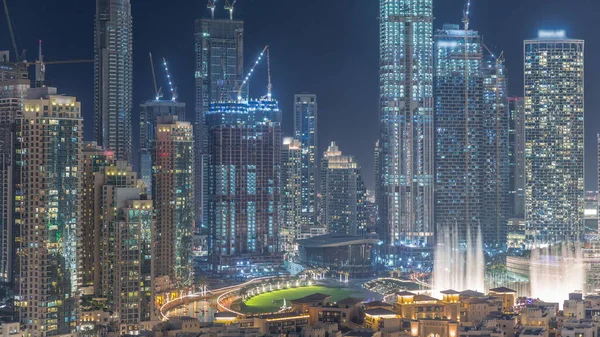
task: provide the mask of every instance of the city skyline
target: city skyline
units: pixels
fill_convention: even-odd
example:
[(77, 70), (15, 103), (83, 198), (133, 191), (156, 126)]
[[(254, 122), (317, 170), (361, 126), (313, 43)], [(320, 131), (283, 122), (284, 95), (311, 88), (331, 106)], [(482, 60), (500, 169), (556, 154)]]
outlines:
[[(245, 58), (250, 63), (266, 44), (271, 44), (274, 94), (281, 103), (284, 135), (291, 136), (293, 128), (293, 97), (294, 93), (313, 92), (320, 96), (320, 113), (321, 138), (318, 153), (325, 151), (328, 142), (335, 141), (348, 153), (354, 155), (363, 168), (368, 189), (374, 189), (373, 145), (378, 137), (377, 40), (377, 28), (378, 4), (352, 0), (342, 3), (319, 4), (319, 11), (311, 10), (315, 6), (293, 7), (299, 17), (311, 17), (313, 25), (299, 30), (300, 18), (284, 18), (293, 4), (265, 0), (258, 2), (237, 2), (234, 19), (244, 19), (246, 27)], [(157, 0), (133, 4), (134, 30), (142, 35), (134, 40), (134, 74), (133, 135), (137, 134), (139, 112), (136, 107), (154, 95), (147, 53), (152, 52), (157, 58), (164, 56), (170, 61), (172, 74), (176, 81), (181, 101), (192, 107), (194, 103), (194, 80), (193, 21), (200, 17), (210, 17), (205, 1), (187, 2), (177, 0), (164, 9)], [(538, 28), (565, 28), (569, 37), (593, 41), (591, 21), (580, 19), (600, 9), (600, 4), (578, 1), (579, 7), (556, 1), (550, 3), (539, 0), (523, 2), (512, 0), (510, 4), (473, 1), (472, 7), (471, 25), (481, 32), (494, 52), (505, 51), (509, 79), (509, 96), (522, 97), (522, 40), (536, 37)], [(93, 28), (94, 4), (73, 6), (74, 0), (67, 0), (47, 9), (49, 13), (28, 10), (25, 3), (11, 3), (11, 13), (18, 36), (18, 45), (28, 50), (29, 60), (34, 58), (38, 40), (44, 40), (44, 49), (48, 59), (91, 59), (93, 55)], [(49, 65), (46, 77), (66, 92), (81, 98), (84, 114), (84, 136), (86, 140), (93, 140), (93, 80), (93, 67), (89, 64)], [(600, 104), (600, 100), (588, 94), (586, 132), (586, 189), (596, 189), (596, 156), (594, 135), (600, 132), (600, 118), (593, 113)], [(436, 1), (434, 8), (434, 29), (439, 29), (444, 22), (461, 22), (464, 0)], [(26, 26), (19, 23), (26, 19), (39, 18), (31, 22), (49, 23), (48, 17), (65, 16), (70, 13), (74, 15), (72, 23), (53, 22), (53, 32), (43, 30), (41, 25)], [(315, 40), (315, 46), (324, 51), (313, 55), (293, 46), (292, 39), (303, 41)], [(316, 32), (338, 26), (354, 38), (334, 40), (330, 33), (322, 37)], [(251, 93), (260, 92), (267, 81), (260, 68), (251, 84)], [(320, 73), (327, 77), (340, 76), (339, 83), (347, 83), (343, 88), (332, 81), (310, 84), (310, 77)], [(84, 40), (75, 47), (55, 36), (54, 31), (60, 35)], [(588, 58), (600, 54), (600, 47), (588, 42)], [(600, 71), (600, 67), (590, 63), (586, 70), (587, 78)], [(268, 17), (278, 29), (273, 31), (260, 25)], [(600, 88), (600, 83), (587, 82), (586, 91), (593, 92)], [(7, 50), (10, 46), (10, 39), (6, 36), (0, 39), (0, 44)], [(227, 12), (218, 7), (215, 15), (219, 18), (227, 18)], [(154, 25), (159, 16), (174, 25)], [(297, 64), (302, 71), (292, 70), (292, 77), (288, 76), (290, 63)], [(157, 68), (157, 79), (165, 85), (163, 72)], [(72, 77), (58, 78), (57, 73), (72, 72)], [(346, 65), (356, 70), (346, 74), (341, 72)], [(365, 133), (364, 139), (357, 139), (353, 135), (360, 131)], [(192, 109), (188, 108), (186, 120), (191, 120)], [(82, 29), (72, 31), (73, 24)], [(508, 25), (519, 21), (522, 25)], [(348, 51), (355, 51), (349, 58)]]

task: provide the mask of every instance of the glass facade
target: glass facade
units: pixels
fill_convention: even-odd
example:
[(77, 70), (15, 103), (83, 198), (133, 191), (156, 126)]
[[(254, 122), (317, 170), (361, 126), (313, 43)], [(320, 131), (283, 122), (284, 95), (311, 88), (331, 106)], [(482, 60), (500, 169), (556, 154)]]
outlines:
[(278, 255), (281, 166), (281, 114), (277, 101), (271, 100), (261, 100), (242, 103), (215, 103), (206, 117), (205, 129), (208, 135), (208, 205), (208, 224), (211, 232), (209, 240), (212, 270), (222, 272), (235, 271), (241, 264), (253, 263), (258, 259), (265, 259)]
[(318, 157), (317, 153), (318, 147), (317, 120), (318, 114), (317, 99), (316, 95), (310, 94), (294, 95), (294, 133), (295, 137), (301, 144), (302, 149), (301, 162), (301, 224), (304, 226), (311, 226), (317, 223), (317, 193)]
[(563, 32), (540, 32), (540, 38), (524, 41), (525, 97), (525, 209), (526, 227), (528, 238), (544, 242), (553, 242), (557, 240), (581, 238), (583, 231), (584, 189), (584, 41), (565, 38)]
[(284, 138), (283, 143), (281, 159), (281, 214), (280, 212), (281, 225), (280, 230), (282, 251), (292, 257), (295, 252), (295, 241), (298, 237), (301, 231), (301, 167), (302, 151), (300, 142), (292, 138)]
[(95, 91), (94, 114), (95, 140), (105, 149), (114, 151), (117, 159), (132, 163), (132, 131), (131, 116), (133, 104), (133, 32), (130, 0), (96, 0), (95, 37), (95, 65), (94, 69)]
[(379, 203), (381, 236), (387, 245), (420, 245), (429, 242), (433, 235), (434, 164), (433, 103), (433, 68), (432, 63), (433, 41), (433, 0), (380, 0), (380, 60), (381, 156), (381, 196)]
[(510, 174), (509, 179), (510, 191), (510, 199), (509, 206), (512, 211), (512, 217), (517, 218), (524, 219), (525, 215), (525, 125), (524, 98), (520, 97), (508, 97), (509, 117), (509, 166)]
[[(15, 305), (18, 309), (21, 322), (33, 336), (51, 336), (75, 333), (77, 328), (79, 279), (79, 257), (78, 253), (81, 213), (80, 165), (82, 146), (82, 130), (81, 105), (74, 97), (45, 95), (39, 99), (24, 100), (22, 116), (17, 117), (16, 128), (16, 166), (15, 221), (21, 233), (18, 250), (18, 278)], [(48, 91), (53, 88), (43, 88)]]
[(483, 117), (484, 113), (484, 90), (482, 68), (482, 51), (481, 38), (477, 31), (465, 31), (460, 29), (458, 25), (444, 25), (443, 29), (436, 32), (435, 39), (435, 103), (436, 149), (435, 153), (436, 177), (435, 208), (436, 227), (439, 232), (443, 227), (458, 226), (461, 238), (465, 238), (470, 227), (470, 233), (477, 233), (478, 226), (483, 225), (484, 207), (484, 179), (485, 141)]

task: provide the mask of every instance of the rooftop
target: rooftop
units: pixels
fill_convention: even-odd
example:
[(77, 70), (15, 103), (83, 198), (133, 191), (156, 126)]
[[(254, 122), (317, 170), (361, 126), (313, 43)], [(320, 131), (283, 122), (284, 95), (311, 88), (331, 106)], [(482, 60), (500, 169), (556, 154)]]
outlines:
[(365, 303), (364, 302), (364, 306), (367, 308), (382, 307), (393, 307), (393, 305), (382, 301), (373, 301)]
[(300, 246), (311, 248), (316, 248), (337, 247), (350, 245), (369, 244), (378, 244), (382, 241), (372, 238), (368, 238), (350, 235), (334, 234), (329, 234), (325, 235), (317, 236), (307, 239), (297, 241)]
[(499, 288), (494, 288), (489, 290), (489, 292), (498, 293), (516, 293), (516, 291), (506, 287), (497, 287)]
[(394, 311), (382, 308), (373, 308), (365, 311), (365, 315), (366, 314), (370, 316), (383, 316), (396, 315), (396, 313)]

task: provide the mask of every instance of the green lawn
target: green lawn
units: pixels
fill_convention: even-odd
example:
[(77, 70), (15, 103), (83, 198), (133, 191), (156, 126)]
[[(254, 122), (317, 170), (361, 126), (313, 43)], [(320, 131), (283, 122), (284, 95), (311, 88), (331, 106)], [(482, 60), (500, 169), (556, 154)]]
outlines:
[(246, 307), (242, 312), (249, 313), (264, 313), (277, 311), (282, 306), (284, 297), (287, 301), (304, 297), (316, 293), (324, 293), (332, 296), (331, 301), (336, 301), (351, 297), (354, 291), (342, 288), (332, 288), (321, 286), (308, 286), (304, 287), (294, 288), (268, 292), (254, 297), (245, 302)]

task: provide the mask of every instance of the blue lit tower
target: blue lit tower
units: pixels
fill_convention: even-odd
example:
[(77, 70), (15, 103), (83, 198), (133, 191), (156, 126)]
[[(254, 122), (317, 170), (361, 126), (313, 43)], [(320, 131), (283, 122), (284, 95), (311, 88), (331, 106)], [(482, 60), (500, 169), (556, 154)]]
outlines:
[(433, 69), (432, 64), (433, 0), (380, 0), (380, 64), (381, 172), (382, 196), (379, 201), (380, 223), (380, 235), (387, 245), (418, 244), (429, 242), (433, 234), (433, 190), (434, 152), (433, 119)]
[(195, 22), (195, 44), (196, 66), (195, 72), (196, 96), (194, 129), (196, 148), (196, 219), (205, 230), (207, 222), (206, 213), (202, 212), (207, 206), (207, 184), (204, 180), (208, 177), (203, 173), (206, 168), (206, 157), (202, 154), (208, 150), (207, 133), (202, 130), (204, 119), (210, 108), (211, 104), (219, 102), (229, 102), (237, 100), (237, 89), (241, 84), (243, 76), (243, 41), (244, 25), (243, 21), (219, 19), (200, 19)]
[(132, 149), (132, 127), (131, 120), (133, 91), (133, 32), (130, 0), (96, 0), (95, 35), (95, 65), (94, 70), (95, 92), (94, 115), (95, 139), (104, 149), (114, 151), (118, 160), (125, 160), (131, 163)]
[(316, 223), (317, 213), (317, 192), (318, 160), (317, 156), (318, 144), (317, 123), (318, 111), (316, 94), (298, 94), (294, 96), (294, 136), (301, 144), (302, 149), (301, 162), (301, 222), (302, 226), (312, 226)]
[(206, 115), (204, 129), (207, 133), (208, 147), (207, 157), (208, 207), (207, 215), (210, 232), (210, 262), (213, 270), (224, 273), (260, 268), (258, 264), (263, 264), (264, 268), (272, 268), (272, 264), (281, 262), (278, 244), (279, 228), (281, 157), (282, 140), (281, 135), (281, 114), (276, 100), (263, 99), (256, 101), (241, 101), (237, 103), (215, 103)]
[(458, 25), (446, 25), (435, 34), (435, 109), (436, 139), (435, 162), (436, 170), (435, 217), (437, 230), (447, 226), (458, 226), (462, 238), (466, 238), (467, 228), (471, 228), (471, 233), (477, 233), (477, 227), (482, 224), (484, 210), (483, 187), (484, 146), (485, 144), (483, 119), (484, 101), (484, 91), (482, 71), (482, 51), (481, 38), (477, 31), (460, 29)]
[(545, 242), (559, 240), (580, 238), (583, 231), (584, 189), (584, 41), (567, 38), (564, 31), (540, 31), (538, 38), (524, 41), (525, 133), (525, 210), (526, 228), (529, 238)]

